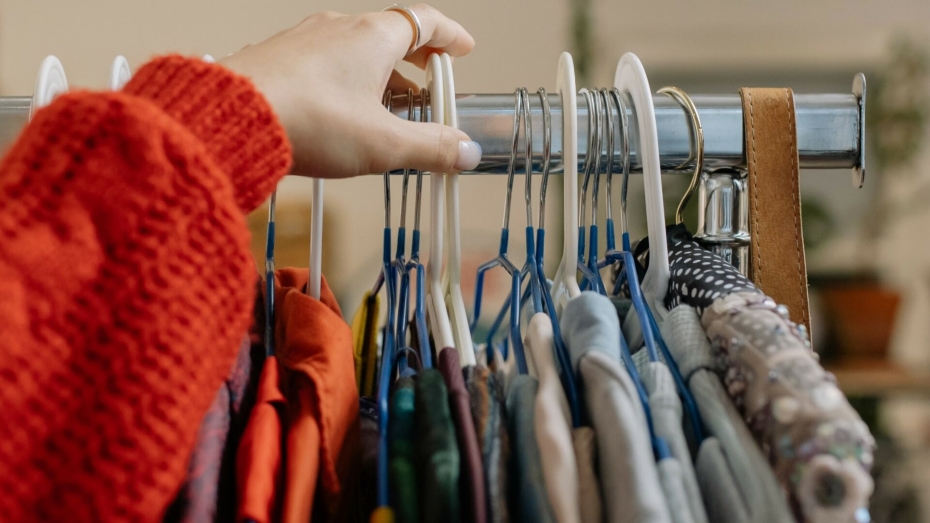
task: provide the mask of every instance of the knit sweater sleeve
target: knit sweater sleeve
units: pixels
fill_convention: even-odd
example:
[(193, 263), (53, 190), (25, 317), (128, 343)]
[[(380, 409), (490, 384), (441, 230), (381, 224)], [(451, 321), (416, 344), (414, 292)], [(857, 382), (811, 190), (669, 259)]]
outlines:
[(39, 112), (0, 162), (0, 458), (0, 515), (10, 521), (157, 521), (182, 480), (200, 420), (231, 367), (251, 314), (256, 274), (243, 213), (263, 201), (290, 165), (290, 145), (268, 103), (246, 80), (218, 66), (170, 55), (143, 66), (122, 92), (65, 94)]

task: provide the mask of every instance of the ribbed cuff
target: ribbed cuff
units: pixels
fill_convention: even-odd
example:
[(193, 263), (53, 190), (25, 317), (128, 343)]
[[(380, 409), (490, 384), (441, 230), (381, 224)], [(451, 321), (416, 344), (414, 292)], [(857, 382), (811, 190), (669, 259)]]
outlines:
[(219, 65), (177, 55), (171, 55), (153, 59), (138, 70), (122, 91), (149, 100), (179, 121), (203, 142), (217, 163), (229, 176), (236, 189), (236, 203), (246, 212), (255, 208), (268, 197), (281, 177), (289, 170), (292, 160), (291, 144), (269, 103), (247, 78), (238, 75)]

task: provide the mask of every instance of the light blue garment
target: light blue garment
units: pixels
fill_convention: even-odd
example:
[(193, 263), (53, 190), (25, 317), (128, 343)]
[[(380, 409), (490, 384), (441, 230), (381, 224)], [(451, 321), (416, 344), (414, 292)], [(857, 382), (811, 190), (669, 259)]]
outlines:
[(642, 403), (627, 371), (622, 368), (620, 360), (620, 327), (614, 306), (609, 299), (594, 292), (585, 292), (568, 302), (562, 314), (561, 325), (564, 338), (575, 370), (580, 375), (587, 416), (597, 436), (598, 460), (607, 518), (609, 523), (668, 523), (672, 521), (659, 478)]

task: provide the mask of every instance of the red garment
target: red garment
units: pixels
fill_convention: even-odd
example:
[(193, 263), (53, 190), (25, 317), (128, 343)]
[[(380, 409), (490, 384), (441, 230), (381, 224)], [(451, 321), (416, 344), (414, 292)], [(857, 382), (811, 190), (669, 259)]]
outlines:
[(182, 482), (200, 422), (235, 360), (241, 336), (249, 326), (256, 276), (244, 214), (265, 199), (289, 167), (292, 150), (269, 104), (247, 79), (200, 60), (171, 56), (156, 59), (141, 68), (122, 92), (68, 93), (38, 112), (0, 163), (0, 442), (0, 519), (7, 521), (158, 521)]
[(237, 510), (236, 522), (252, 521), (259, 523), (270, 523), (279, 520), (280, 500), (282, 493), (282, 420), (285, 414), (286, 400), (280, 390), (278, 363), (274, 356), (270, 356), (265, 361), (259, 381), (255, 405), (251, 413), (236, 456)]
[(308, 270), (284, 269), (276, 272), (276, 302), (275, 323), (276, 355), (284, 370), (282, 374), (282, 389), (288, 401), (285, 443), (285, 484), (282, 513), (283, 523), (305, 523), (311, 520), (318, 521), (347, 521), (353, 506), (351, 489), (358, 482), (359, 464), (358, 440), (359, 428), (359, 397), (355, 378), (352, 334), (326, 281), (322, 280), (320, 301), (309, 297), (303, 291), (308, 278)]

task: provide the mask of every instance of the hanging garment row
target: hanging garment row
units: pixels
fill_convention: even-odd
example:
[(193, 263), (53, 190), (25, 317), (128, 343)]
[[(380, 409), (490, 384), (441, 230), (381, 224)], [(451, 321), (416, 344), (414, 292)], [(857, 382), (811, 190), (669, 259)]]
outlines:
[[(804, 300), (784, 306), (768, 294), (800, 288), (806, 296), (802, 248), (789, 250), (799, 263), (787, 267), (766, 250), (771, 244), (751, 244), (749, 262), (736, 266), (680, 222), (689, 197), (706, 189), (709, 168), (702, 114), (686, 93), (673, 87), (660, 90), (686, 119), (687, 152), (671, 161), (660, 150), (656, 105), (642, 65), (632, 53), (620, 59), (614, 89), (577, 89), (570, 54), (559, 60), (556, 95), (518, 89), (512, 97), (499, 254), (480, 267), (470, 310), (461, 287), (460, 211), (469, 205), (458, 200), (458, 176), (430, 172), (429, 257), (425, 266), (420, 260), (423, 172), (403, 171), (399, 228), (391, 227), (390, 173), (384, 173), (385, 217), (381, 266), (349, 325), (321, 273), (322, 182), (315, 181), (310, 271), (274, 267), (274, 196), (269, 207), (267, 260), (251, 331), (243, 337), (238, 360), (202, 423), (184, 486), (165, 515), (165, 521), (434, 521), (673, 522), (867, 521), (873, 438), (810, 348)], [(760, 122), (739, 122), (740, 158), (726, 167), (745, 166), (757, 173), (786, 159), (796, 182), (802, 126), (789, 90), (746, 90), (742, 99)], [(450, 57), (430, 56), (425, 90), (384, 98), (385, 107), (407, 118), (459, 126), (459, 116)], [(557, 270), (545, 267), (545, 207), (549, 174), (562, 173), (564, 186), (562, 256)], [(673, 225), (666, 228), (660, 171), (671, 163), (694, 173)], [(640, 168), (644, 174), (648, 236), (634, 243), (627, 226), (627, 177)], [(524, 167), (525, 250), (510, 251), (510, 207), (519, 166)], [(507, 272), (509, 295), (488, 317), (484, 279), (490, 270)], [(767, 108), (788, 107), (790, 133), (762, 129)], [(753, 233), (797, 216), (750, 209)], [(606, 246), (598, 245), (600, 183), (606, 184)], [(415, 177), (414, 218), (407, 255), (407, 206), (410, 177)], [(839, 162), (863, 172), (859, 146)], [(481, 171), (500, 169), (491, 146)], [(533, 219), (532, 183), (537, 172), (541, 191)], [(619, 224), (615, 224), (612, 193), (619, 182)], [(491, 328), (477, 336), (480, 318), (493, 317)], [(755, 145), (776, 150), (770, 158), (750, 152)], [(796, 183), (783, 198), (790, 206), (798, 197)], [(771, 197), (750, 184), (747, 197)]]

